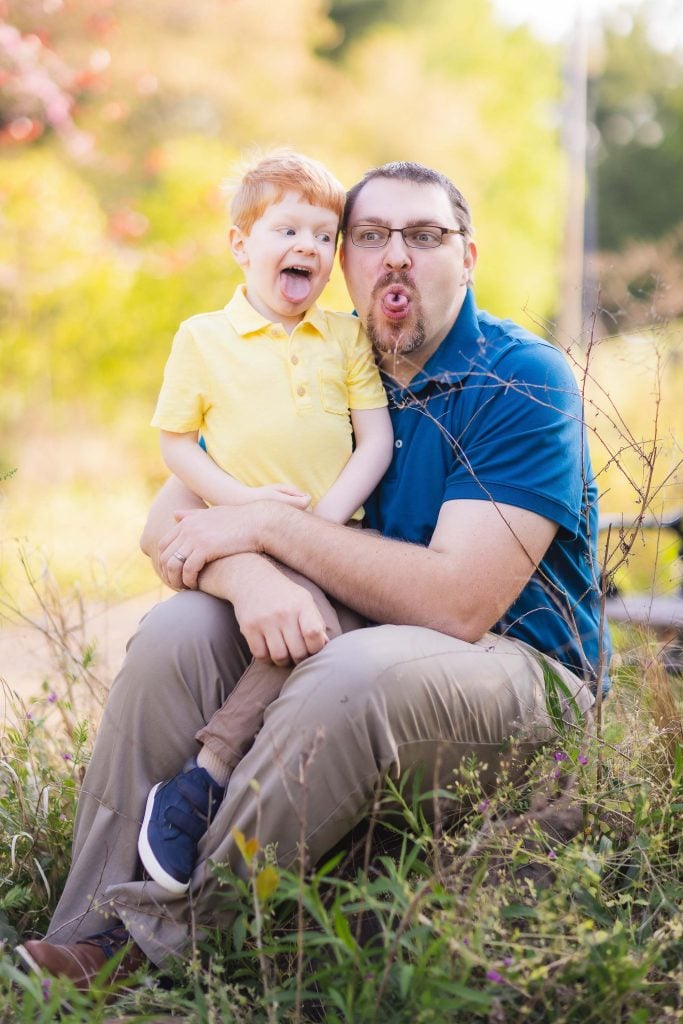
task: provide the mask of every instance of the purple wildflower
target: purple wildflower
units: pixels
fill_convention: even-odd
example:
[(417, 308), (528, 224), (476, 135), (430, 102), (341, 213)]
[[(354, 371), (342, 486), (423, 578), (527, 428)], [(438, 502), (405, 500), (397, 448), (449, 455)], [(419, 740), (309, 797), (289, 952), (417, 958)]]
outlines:
[(490, 802), (488, 799), (483, 799), (478, 806), (478, 810), (483, 813), (489, 808)]
[(507, 967), (511, 967), (514, 963), (514, 959), (511, 957), (505, 957), (503, 960), (503, 964)]
[(49, 999), (51, 990), (51, 979), (48, 978), (44, 978), (41, 985), (43, 998), (46, 1002)]
[(578, 763), (584, 766), (587, 765), (588, 761), (588, 757), (582, 754), (578, 756)]
[(49, 703), (55, 703), (58, 699), (58, 695), (54, 692), (50, 692), (47, 699)]
[(567, 760), (568, 756), (566, 752), (562, 750), (554, 751), (553, 757), (556, 762), (561, 762)]
[(553, 861), (557, 859), (557, 855), (555, 850), (551, 849), (548, 853), (548, 859)]
[(67, 762), (71, 760), (72, 760), (72, 758), (70, 754), (66, 752), (63, 752), (61, 756), (63, 760)]
[(498, 971), (491, 969), (486, 972), (486, 979), (495, 983), (500, 983), (504, 980), (502, 975)]
[(559, 769), (555, 769), (551, 776), (555, 779), (559, 779), (562, 777), (562, 773), (560, 769), (558, 768)]

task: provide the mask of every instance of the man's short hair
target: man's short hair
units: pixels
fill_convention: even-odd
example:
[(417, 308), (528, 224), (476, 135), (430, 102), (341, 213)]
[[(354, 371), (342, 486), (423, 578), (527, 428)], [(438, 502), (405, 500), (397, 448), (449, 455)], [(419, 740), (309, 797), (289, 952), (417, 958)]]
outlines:
[(345, 202), (345, 190), (339, 181), (320, 162), (289, 149), (277, 149), (260, 155), (244, 165), (237, 181), (227, 182), (224, 188), (230, 198), (229, 208), (232, 221), (241, 231), (248, 234), (256, 221), (263, 215), (269, 206), (280, 201), (286, 192), (294, 192), (311, 205), (329, 209), (341, 220)]
[(470, 241), (472, 234), (472, 222), (470, 208), (464, 196), (449, 179), (442, 173), (418, 163), (407, 161), (396, 161), (368, 170), (359, 182), (348, 191), (342, 221), (342, 232), (345, 232), (356, 200), (365, 185), (372, 180), (381, 178), (413, 182), (419, 184), (435, 184), (445, 191), (449, 199), (459, 226), (465, 230), (464, 242)]

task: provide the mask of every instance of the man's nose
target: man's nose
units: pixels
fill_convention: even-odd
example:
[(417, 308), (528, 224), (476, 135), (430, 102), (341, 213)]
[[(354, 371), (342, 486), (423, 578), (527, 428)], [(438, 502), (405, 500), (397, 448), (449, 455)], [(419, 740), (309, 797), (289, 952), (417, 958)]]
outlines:
[(411, 259), (409, 250), (400, 232), (392, 232), (383, 252), (383, 262), (386, 267), (392, 269), (405, 268), (411, 264)]

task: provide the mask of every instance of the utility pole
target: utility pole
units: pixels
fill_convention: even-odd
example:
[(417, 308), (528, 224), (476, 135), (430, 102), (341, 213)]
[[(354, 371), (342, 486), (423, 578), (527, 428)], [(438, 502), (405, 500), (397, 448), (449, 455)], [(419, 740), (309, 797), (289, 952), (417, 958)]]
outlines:
[(577, 10), (572, 32), (567, 49), (566, 96), (564, 108), (563, 133), (567, 173), (567, 201), (561, 257), (561, 282), (556, 334), (557, 341), (562, 345), (583, 342), (584, 239), (585, 225), (587, 128), (587, 27), (582, 3)]

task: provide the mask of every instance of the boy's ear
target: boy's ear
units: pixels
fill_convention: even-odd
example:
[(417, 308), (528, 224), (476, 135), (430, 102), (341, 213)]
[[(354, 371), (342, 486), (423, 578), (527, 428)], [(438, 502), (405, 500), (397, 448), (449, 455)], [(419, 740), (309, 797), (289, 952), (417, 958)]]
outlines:
[(237, 226), (233, 225), (229, 228), (228, 236), (229, 244), (234, 257), (237, 263), (243, 267), (248, 265), (248, 256), (245, 245), (246, 237), (244, 233)]

